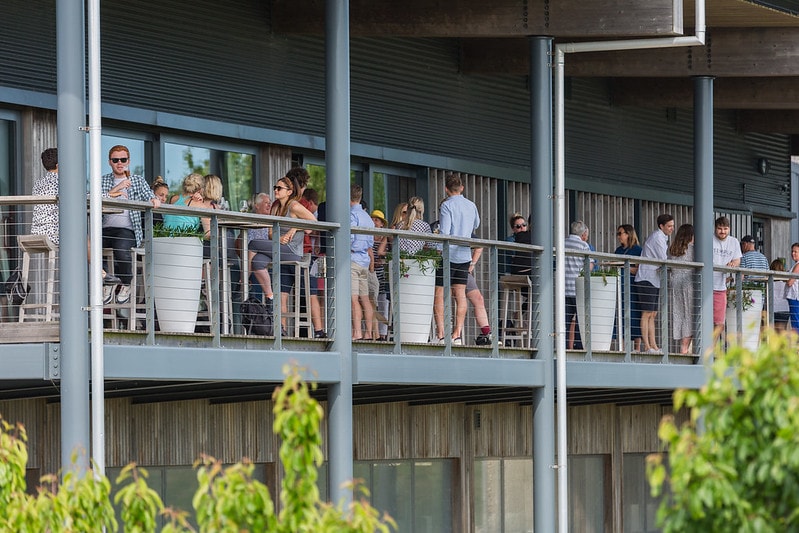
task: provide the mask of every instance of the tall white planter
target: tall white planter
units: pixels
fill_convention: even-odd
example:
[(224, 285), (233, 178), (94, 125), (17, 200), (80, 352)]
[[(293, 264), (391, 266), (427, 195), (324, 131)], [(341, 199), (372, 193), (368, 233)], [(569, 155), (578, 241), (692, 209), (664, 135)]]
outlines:
[(738, 340), (740, 345), (751, 351), (757, 350), (759, 346), (762, 314), (763, 306), (763, 292), (759, 290), (745, 290), (744, 293), (751, 295), (753, 302), (750, 308), (743, 311), (743, 316), (742, 333), (740, 339), (738, 336), (738, 313), (737, 306), (726, 310), (726, 324), (727, 336), (729, 340)]
[(159, 237), (153, 239), (153, 278), (155, 306), (161, 331), (188, 333), (194, 332), (199, 305), (202, 274), (203, 248), (202, 242), (196, 237)]
[(433, 305), (435, 289), (435, 264), (432, 260), (423, 262), (423, 269), (416, 260), (403, 260), (402, 271), (407, 267), (407, 272), (399, 277), (399, 297), (400, 341), (404, 343), (427, 343), (429, 337), (433, 312)]
[[(591, 351), (609, 351), (612, 339), (614, 321), (617, 311), (618, 277), (612, 276), (599, 277), (592, 276), (588, 278), (591, 284), (590, 289), (590, 317)], [(576, 298), (579, 329), (584, 348), (586, 345), (588, 326), (588, 318), (586, 314), (586, 302), (585, 277), (576, 278)]]

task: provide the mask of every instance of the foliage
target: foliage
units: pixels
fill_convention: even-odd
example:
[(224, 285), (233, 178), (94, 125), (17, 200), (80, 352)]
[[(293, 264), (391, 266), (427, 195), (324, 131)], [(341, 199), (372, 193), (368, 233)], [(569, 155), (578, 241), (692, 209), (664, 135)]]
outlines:
[[(608, 285), (607, 277), (619, 277), (620, 273), (618, 269), (612, 268), (601, 268), (599, 269), (595, 269), (590, 271), (590, 277), (599, 277), (603, 279), (604, 285)], [(579, 274), (580, 277), (585, 277), (585, 271), (581, 270)]]
[(204, 234), (202, 231), (194, 227), (188, 227), (190, 226), (173, 228), (165, 226), (163, 223), (153, 225), (153, 237), (170, 237), (174, 238), (179, 237), (196, 237), (201, 240), (203, 240)]
[[(755, 300), (753, 296), (752, 290), (742, 290), (742, 300), (741, 305), (742, 311), (746, 311), (752, 308), (755, 303)], [(727, 290), (727, 307), (731, 309), (737, 309), (737, 292), (735, 288)]]
[[(440, 265), (442, 260), (441, 253), (435, 249), (425, 247), (412, 254), (404, 251), (400, 251), (400, 275), (403, 277), (409, 277), (409, 267), (408, 262), (416, 262), (420, 271), (424, 274), (435, 271)], [(390, 260), (391, 254), (386, 257)]]
[[(200, 532), (349, 533), (387, 533), (396, 528), (396, 523), (386, 515), (382, 516), (367, 502), (368, 492), (354, 485), (355, 501), (347, 507), (321, 502), (316, 484), (318, 467), (323, 459), (320, 426), (324, 409), (310, 396), (311, 387), (303, 380), (297, 367), (285, 365), (285, 383), (274, 391), (274, 431), (282, 437), (280, 456), (285, 472), (280, 496), (282, 508), (277, 517), (267, 487), (252, 477), (254, 465), (247, 461), (225, 468), (214, 457), (202, 456), (196, 464), (199, 487), (192, 502)], [(110, 500), (110, 484), (107, 478), (74, 471), (67, 472), (60, 487), (55, 476), (44, 476), (37, 496), (26, 494), (25, 471), (28, 458), (25, 429), (20, 425), (12, 426), (0, 418), (0, 510), (0, 531), (68, 533), (90, 531), (117, 531), (119, 527)], [(157, 493), (146, 485), (147, 471), (130, 464), (122, 470), (116, 482), (120, 487), (113, 501), (119, 505), (125, 532), (156, 532), (158, 512), (168, 519), (161, 533), (186, 533), (195, 531), (190, 525), (185, 512), (165, 508)]]
[(658, 496), (666, 486), (669, 490), (658, 512), (658, 520), (664, 532), (706, 532), (710, 531), (769, 532), (799, 531), (799, 365), (797, 336), (770, 333), (765, 338), (756, 354), (736, 345), (715, 360), (708, 382), (699, 390), (677, 390), (674, 395), (675, 412), (686, 407), (690, 412), (690, 421), (678, 428), (673, 417), (665, 417), (659, 428), (659, 436), (668, 451), (668, 470), (661, 455), (653, 455), (647, 458), (647, 472), (654, 496)]

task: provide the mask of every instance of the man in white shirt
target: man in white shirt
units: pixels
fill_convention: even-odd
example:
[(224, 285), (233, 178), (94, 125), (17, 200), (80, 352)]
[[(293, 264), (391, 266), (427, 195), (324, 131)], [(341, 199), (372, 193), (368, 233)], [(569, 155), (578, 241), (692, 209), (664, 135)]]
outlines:
[[(576, 256), (566, 255), (565, 260), (565, 291), (566, 327), (568, 331), (567, 344), (567, 349), (574, 349), (579, 350), (583, 348), (578, 323), (576, 297), (576, 280), (585, 265), (584, 256)], [(590, 251), (590, 247), (587, 242), (589, 234), (589, 227), (581, 220), (576, 220), (570, 224), (570, 235), (564, 240), (564, 249), (569, 250)]]
[[(656, 318), (658, 310), (661, 275), (659, 265), (641, 264), (638, 269), (635, 280), (638, 294), (638, 301), (641, 312), (641, 332), (643, 343), (643, 350), (648, 353), (660, 353), (661, 349), (657, 346), (656, 337)], [(667, 260), (668, 237), (673, 233), (675, 224), (673, 215), (667, 214), (660, 214), (657, 219), (658, 229), (649, 235), (644, 244), (641, 257), (645, 258), (663, 260)]]
[[(740, 245), (736, 238), (729, 236), (730, 222), (727, 217), (722, 216), (715, 220), (715, 231), (713, 239), (713, 266), (739, 267), (742, 255)], [(724, 326), (726, 315), (727, 299), (726, 284), (727, 272), (713, 271), (713, 315), (714, 329), (718, 331)]]

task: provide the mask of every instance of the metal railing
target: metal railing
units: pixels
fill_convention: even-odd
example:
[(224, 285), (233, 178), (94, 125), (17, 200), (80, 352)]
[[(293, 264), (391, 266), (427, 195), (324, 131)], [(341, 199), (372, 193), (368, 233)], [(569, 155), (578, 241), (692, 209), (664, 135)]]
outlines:
[[(313, 337), (314, 330), (322, 329), (328, 338), (347, 333), (350, 325), (336, 324), (335, 278), (351, 273), (333, 273), (332, 238), (339, 225), (246, 213), (167, 205), (154, 210), (146, 203), (104, 199), (103, 211), (112, 214), (127, 209), (141, 210), (145, 237), (140, 248), (131, 252), (133, 304), (109, 303), (105, 308), (105, 329), (144, 334), (144, 344), (154, 344), (156, 333), (168, 333), (156, 303), (158, 266), (153, 248), (153, 221), (163, 214), (210, 218), (210, 234), (204, 244), (201, 303), (183, 301), (177, 307), (191, 309), (198, 304), (200, 326), (188, 333), (209, 339), (212, 346), (222, 346), (222, 337), (258, 336), (248, 324), (244, 303), (263, 296), (262, 275), (254, 276), (250, 267), (248, 239), (252, 232), (272, 228), (270, 275), (274, 320), (270, 338), (278, 350), (287, 338)], [(420, 341), (402, 341), (409, 326), (401, 311), (419, 302), (408, 296), (400, 289), (408, 275), (409, 260), (391, 252), (384, 260), (385, 278), (374, 300), (386, 289), (389, 302), (387, 316), (382, 316), (387, 339), (375, 348), (399, 354), (413, 353), (412, 344), (432, 344), (442, 337), (441, 353), (486, 357), (533, 357), (550, 335), (541, 331), (541, 291), (541, 284), (552, 282), (545, 270), (553, 267), (541, 247), (504, 241), (454, 238), (431, 233), (354, 227), (353, 234), (368, 234), (397, 243), (402, 239), (421, 241), (428, 250), (437, 250), (439, 264), (449, 264), (453, 245), (481, 251), (467, 288), (468, 311), (459, 344), (452, 339), (457, 313), (450, 268), (437, 268), (441, 287), (431, 299), (441, 315), (432, 314)], [(713, 306), (702, 307), (700, 263), (655, 260), (597, 252), (567, 251), (567, 256), (581, 258), (584, 273), (599, 268), (592, 276), (579, 276), (582, 288), (578, 296), (578, 329), (585, 361), (599, 357), (625, 361), (656, 360), (667, 362), (682, 349), (673, 329), (679, 324), (692, 336), (688, 355), (700, 356), (716, 339), (701, 339), (699, 324)], [(752, 305), (762, 306), (765, 326), (775, 325), (774, 302), (785, 280), (799, 276), (783, 272), (718, 267), (714, 270), (730, 276), (729, 315), (743, 317)], [(5, 281), (24, 261), (17, 237), (28, 234), (33, 206), (56, 203), (55, 197), (0, 197), (0, 281)], [(660, 352), (642, 358), (636, 348), (636, 288), (628, 273), (641, 263), (657, 266), (661, 282), (656, 327)], [(279, 240), (282, 228), (287, 226), (314, 235), (313, 254), (297, 262), (282, 262)], [(32, 256), (28, 274), (30, 289), (25, 304), (40, 304), (46, 301), (47, 263)], [(20, 308), (8, 297), (5, 282), (0, 291), (0, 324), (18, 323)], [(744, 340), (748, 318), (730, 321), (722, 341)], [(44, 322), (45, 308), (34, 308), (25, 312), (24, 322)], [(674, 290), (679, 278), (688, 279), (687, 294), (677, 295)], [(50, 321), (58, 321), (58, 284), (53, 289), (54, 313)], [(3, 328), (4, 342), (13, 341), (16, 329)], [(610, 341), (599, 338), (607, 333), (607, 318), (610, 322)], [(281, 306), (281, 277), (287, 306)], [(319, 305), (319, 311), (310, 309), (312, 297)], [(170, 252), (177, 257), (182, 252), (174, 245)], [(111, 273), (113, 260), (106, 265)]]

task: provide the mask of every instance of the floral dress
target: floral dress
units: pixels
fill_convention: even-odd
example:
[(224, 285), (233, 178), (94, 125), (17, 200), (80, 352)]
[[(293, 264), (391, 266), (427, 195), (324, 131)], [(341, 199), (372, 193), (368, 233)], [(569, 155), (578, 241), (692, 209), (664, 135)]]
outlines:
[[(693, 282), (694, 270), (690, 268), (681, 268), (673, 267), (670, 272), (671, 282), (672, 338), (680, 339), (692, 336), (693, 324), (693, 298), (694, 286)], [(675, 257), (669, 255), (668, 260), (687, 262), (692, 262), (694, 258), (694, 244), (690, 243), (684, 255)]]

